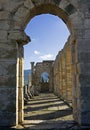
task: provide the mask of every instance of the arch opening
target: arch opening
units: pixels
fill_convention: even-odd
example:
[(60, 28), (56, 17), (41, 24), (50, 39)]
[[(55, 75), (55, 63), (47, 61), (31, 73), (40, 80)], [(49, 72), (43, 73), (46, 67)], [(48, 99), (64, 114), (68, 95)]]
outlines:
[[(62, 63), (60, 68), (60, 72), (62, 67), (63, 70), (64, 71), (59, 74), (62, 75), (61, 81), (62, 81), (60, 88), (60, 91), (62, 87), (61, 87), (62, 85), (64, 89), (65, 90), (61, 91), (64, 99), (67, 98), (67, 95), (70, 93), (68, 89), (67, 88), (68, 94), (65, 93), (66, 90), (65, 85), (65, 72), (68, 72), (67, 79), (69, 76), (70, 82), (68, 79), (68, 86), (72, 87), (71, 83), (71, 79), (73, 83), (73, 97), (72, 99), (75, 101), (73, 101), (74, 109), (73, 114), (76, 121), (78, 120), (78, 123), (81, 123), (81, 116), (78, 117), (78, 111), (80, 115), (84, 114), (76, 108), (78, 108), (78, 97), (74, 93), (78, 93), (77, 91), (79, 90), (75, 89), (75, 85), (74, 84), (76, 84), (76, 77), (79, 78), (77, 75), (75, 75), (76, 70), (74, 69), (74, 71), (71, 70), (72, 67), (75, 68), (76, 64), (76, 60), (80, 60), (77, 57), (77, 50), (75, 48), (77, 47), (76, 43), (80, 42), (76, 39), (80, 39), (78, 38), (83, 37), (83, 33), (78, 32), (83, 29), (83, 21), (82, 23), (83, 18), (79, 12), (77, 10), (72, 4), (73, 3), (69, 2), (63, 3), (62, 0), (58, 6), (55, 2), (54, 0), (54, 4), (52, 1), (48, 2), (50, 1), (45, 2), (45, 1), (42, 2), (38, 1), (41, 3), (36, 2), (32, 8), (29, 8), (29, 12), (28, 10), (25, 16), (25, 18), (21, 24), (21, 25), (24, 29), (25, 27), (29, 20), (30, 20), (35, 16), (42, 14), (47, 14), (47, 13), (56, 15), (57, 16), (61, 18), (67, 26), (69, 30), (71, 35), (70, 36), (66, 44), (62, 50), (62, 51), (58, 52), (60, 53), (59, 58), (61, 59)], [(69, 57), (68, 55), (67, 58), (66, 58), (68, 62), (67, 65), (65, 63), (66, 50), (65, 52), (66, 49), (68, 53), (70, 51)], [(58, 84), (56, 84), (55, 91), (55, 92), (58, 96), (58, 90), (57, 88)], [(80, 22), (78, 24), (77, 20), (78, 18)], [(65, 71), (64, 67), (67, 66), (67, 68)], [(57, 79), (56, 77), (55, 82), (57, 82), (58, 78)], [(72, 50), (75, 50), (73, 55)], [(70, 97), (68, 97), (68, 99), (70, 102)], [(75, 46), (73, 46), (73, 43), (75, 43)], [(73, 59), (72, 61), (72, 56), (74, 56)], [(75, 78), (73, 79), (73, 81), (71, 77)], [(71, 65), (70, 63), (71, 60)], [(69, 70), (68, 68), (69, 65)], [(80, 107), (82, 107), (81, 105)], [(81, 102), (81, 99), (80, 100)]]
[(41, 77), (40, 82), (48, 83), (49, 81), (49, 74), (47, 72), (43, 72), (40, 77)]
[[(44, 60), (55, 60), (56, 56), (59, 51), (63, 49), (64, 46), (67, 41), (67, 40), (70, 35), (70, 33), (65, 23), (57, 16), (49, 14), (42, 14), (37, 16), (36, 16), (31, 20), (30, 21), (27, 25), (25, 29), (25, 33), (31, 38), (31, 40), (28, 44), (24, 46), (24, 59), (26, 63), (24, 67), (28, 69), (30, 68), (30, 66), (29, 62), (28, 61), (31, 61), (38, 62), (42, 62)], [(30, 53), (31, 57), (29, 57), (28, 52)], [(27, 58), (28, 60), (27, 62)], [(29, 65), (26, 65), (27, 64)]]
[[(45, 92), (55, 92), (56, 95), (60, 96), (60, 94), (58, 95), (58, 93), (56, 92), (60, 90), (58, 88), (57, 91), (56, 90), (52, 84), (54, 84), (53, 82), (53, 79), (54, 77), (51, 77), (50, 82), (52, 82), (49, 84), (49, 82), (42, 82), (40, 81), (41, 75), (40, 75), (41, 73), (37, 74), (37, 71), (38, 71), (37, 69), (37, 65), (35, 66), (36, 73), (34, 71), (32, 71), (33, 73), (34, 74), (33, 79), (36, 80), (33, 82), (33, 85), (34, 87), (37, 87), (36, 91), (38, 90), (40, 94), (41, 92), (44, 92), (45, 93)], [(64, 43), (65, 44), (66, 41), (69, 35), (69, 31), (67, 31), (68, 29), (66, 27), (64, 31), (67, 31), (67, 33), (68, 34), (67, 37), (64, 39), (65, 41), (63, 41)], [(57, 53), (58, 53), (58, 51), (62, 50), (63, 47), (64, 47), (64, 45), (62, 45), (61, 49), (58, 50)], [(52, 44), (52, 47), (54, 45), (54, 50), (53, 51), (55, 50), (55, 47), (56, 45), (53, 44), (56, 44), (56, 43)], [(52, 74), (53, 72), (52, 71), (51, 76), (54, 76), (54, 74)], [(61, 27), (64, 28), (64, 27), (62, 27), (63, 24), (60, 26), (60, 29)], [(60, 22), (63, 22), (59, 18)], [(60, 36), (59, 36), (59, 41), (58, 42), (60, 41)], [(58, 84), (59, 85), (59, 80), (57, 82)], [(39, 71), (40, 71), (40, 66), (39, 66)], [(35, 95), (38, 95), (36, 94), (37, 92), (35, 92)], [(56, 34), (56, 35), (59, 35), (59, 33)], [(40, 51), (37, 51), (37, 53), (39, 52), (40, 53)], [(58, 59), (58, 63), (60, 59)], [(57, 65), (57, 61), (55, 61)], [(56, 26), (53, 24), (53, 26)], [(30, 26), (28, 26), (30, 28)], [(50, 66), (48, 66), (50, 68)], [(64, 96), (63, 98), (65, 98)], [(25, 119), (27, 119), (26, 117)], [(61, 34), (62, 32), (60, 33)], [(62, 37), (63, 35), (61, 36)], [(33, 44), (33, 43), (30, 43)], [(47, 48), (48, 48), (48, 45)], [(36, 78), (39, 77), (39, 78)], [(35, 88), (34, 88), (35, 91)], [(37, 23), (37, 21), (36, 22)], [(65, 26), (65, 24), (64, 25)], [(59, 25), (58, 26), (59, 27)], [(37, 29), (36, 30), (37, 31)], [(32, 38), (31, 39), (32, 40)], [(60, 45), (60, 43), (59, 44)], [(58, 47), (59, 48), (59, 46)], [(37, 61), (37, 62), (39, 62)], [(34, 67), (33, 68), (34, 69)], [(52, 67), (51, 68), (52, 69)], [(43, 71), (41, 70), (41, 71)], [(57, 73), (55, 72), (55, 73)], [(55, 83), (55, 84), (57, 84)], [(55, 86), (56, 87), (56, 85)], [(49, 86), (51, 86), (49, 87)], [(68, 101), (70, 101), (68, 100)], [(49, 15), (48, 15), (49, 16)], [(31, 21), (30, 21), (31, 22)], [(45, 23), (44, 23), (45, 24)], [(31, 26), (32, 27), (32, 26)], [(39, 27), (40, 28), (40, 27)], [(40, 29), (39, 29), (40, 30)], [(64, 33), (65, 33), (65, 32)], [(55, 34), (54, 34), (55, 35)], [(65, 36), (65, 35), (64, 35)], [(51, 37), (50, 37), (51, 38)], [(63, 39), (63, 38), (62, 38)], [(37, 43), (36, 43), (37, 44)], [(39, 45), (38, 46), (39, 46)], [(44, 48), (45, 48), (45, 47)], [(49, 50), (50, 51), (50, 50)], [(36, 52), (35, 53), (36, 53)], [(56, 58), (55, 58), (56, 59)], [(44, 59), (45, 60), (45, 59)], [(47, 60), (47, 59), (46, 59)], [(51, 59), (52, 60), (52, 59)], [(34, 60), (33, 60), (34, 61)], [(44, 61), (45, 62), (45, 61)], [(47, 62), (48, 63), (48, 62)], [(41, 64), (40, 64), (41, 65)], [(43, 64), (44, 65), (44, 64)], [(42, 68), (42, 67), (41, 67)], [(57, 68), (57, 67), (56, 67)], [(45, 69), (45, 68), (44, 68)], [(46, 73), (47, 74), (47, 73)], [(55, 77), (56, 78), (56, 77)], [(38, 80), (38, 81), (37, 81)], [(55, 82), (55, 81), (54, 81)], [(38, 86), (38, 87), (37, 86)], [(58, 87), (59, 87), (59, 86)], [(55, 90), (55, 91), (54, 90)], [(70, 97), (71, 98), (71, 97)], [(28, 119), (29, 119), (29, 118)]]
[(26, 19), (24, 21), (24, 26), (23, 24), (24, 28), (25, 29), (30, 20), (36, 16), (43, 14), (50, 14), (56, 16), (58, 16), (61, 20), (62, 18), (62, 20), (66, 25), (68, 29), (70, 32), (71, 33), (72, 33), (72, 29), (70, 20), (69, 19), (69, 15), (66, 11), (62, 11), (64, 10), (62, 9), (57, 6), (53, 4), (49, 3), (50, 4), (41, 4), (35, 7), (30, 10), (30, 13), (28, 13)]

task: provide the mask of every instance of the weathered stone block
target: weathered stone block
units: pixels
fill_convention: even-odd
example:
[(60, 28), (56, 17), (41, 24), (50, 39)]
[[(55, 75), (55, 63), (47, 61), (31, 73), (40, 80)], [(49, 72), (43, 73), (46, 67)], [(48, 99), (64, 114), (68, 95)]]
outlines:
[(85, 112), (90, 110), (90, 100), (82, 100), (80, 104), (81, 104), (82, 112)]
[(79, 52), (78, 55), (78, 62), (89, 63), (90, 63), (90, 52)]
[(73, 25), (76, 29), (78, 26), (78, 29), (82, 29), (83, 27), (83, 23), (84, 17), (82, 13), (81, 14), (79, 13), (78, 15), (78, 12), (76, 12), (71, 15), (70, 16), (71, 21), (73, 22)]
[[(80, 100), (86, 102), (84, 101), (89, 101), (90, 99), (90, 93), (89, 95), (90, 91), (90, 86), (83, 86), (83, 85), (79, 87), (78, 90), (78, 97)], [(87, 106), (88, 108), (88, 105)]]
[(7, 31), (2, 31), (1, 29), (0, 34), (0, 39), (4, 39), (2, 40), (7, 39)]
[(13, 39), (18, 40), (19, 39), (23, 39), (23, 35), (24, 36), (22, 32), (16, 31), (11, 31), (9, 32), (8, 33), (8, 39)]
[(90, 29), (86, 29), (88, 30), (85, 30), (85, 37), (83, 38), (90, 38)]
[(10, 28), (10, 21), (4, 21), (6, 20), (2, 21), (4, 20), (0, 20), (0, 30), (9, 30)]
[[(77, 37), (79, 38), (77, 39), (82, 38), (85, 36), (85, 33), (83, 29), (81, 29), (82, 27), (80, 25), (79, 27), (81, 27), (79, 30), (78, 27), (76, 28), (75, 28), (75, 32), (74, 33), (75, 37)], [(73, 26), (77, 27), (76, 26), (76, 25)], [(76, 24), (76, 23), (75, 22), (75, 24)]]
[(22, 24), (22, 22), (18, 21), (14, 21), (13, 26), (12, 28), (16, 30), (22, 30), (23, 29)]
[(59, 5), (60, 8), (65, 10), (65, 8), (69, 3), (66, 1), (61, 0), (60, 4)]
[(90, 126), (90, 111), (86, 111), (88, 112), (81, 112), (79, 113), (80, 115), (78, 119), (79, 119), (79, 121), (80, 125), (85, 126)]
[(15, 126), (16, 124), (16, 114), (12, 112), (7, 112), (3, 111), (5, 112), (0, 111), (0, 126)]
[(26, 18), (25, 17), (29, 12), (29, 10), (28, 9), (24, 7), (20, 7), (16, 13), (15, 12), (15, 16), (19, 18), (20, 19)]
[(78, 77), (79, 81), (79, 85), (82, 86), (86, 86), (86, 87), (90, 85), (90, 74), (85, 74), (87, 75), (83, 74), (80, 74)]
[(8, 39), (11, 40), (17, 40), (18, 43), (26, 44), (27, 41), (27, 44), (30, 40), (31, 39), (27, 36), (26, 35), (23, 31), (9, 31), (8, 34)]
[(24, 6), (29, 9), (33, 8), (34, 6), (31, 0), (27, 0), (24, 2)]
[(59, 5), (61, 1), (62, 0), (53, 0), (56, 5)]
[[(15, 112), (15, 103), (16, 105), (15, 101), (16, 95), (15, 96), (16, 91), (15, 88), (8, 88), (4, 86), (5, 87), (0, 88), (0, 103), (1, 101), (0, 106), (1, 110), (4, 110), (2, 111), (6, 110), (8, 110), (9, 113), (11, 108), (12, 109), (12, 112)], [(12, 103), (13, 107), (13, 110), (12, 107), (10, 108), (9, 108)], [(7, 109), (7, 108), (8, 108), (9, 109)]]
[(10, 20), (11, 19), (10, 14), (9, 12), (5, 11), (0, 11), (0, 20)]
[(69, 15), (74, 14), (76, 12), (76, 8), (71, 4), (70, 4), (66, 6), (65, 9)]
[(90, 28), (90, 19), (85, 19), (84, 21), (85, 27), (86, 29)]
[(11, 87), (15, 87), (16, 81), (16, 80), (15, 76), (10, 76), (6, 75), (8, 76), (2, 75), (4, 76), (0, 76), (0, 86), (5, 86), (9, 87), (7, 86)]
[(3, 11), (3, 6), (1, 2), (0, 5), (0, 11)]
[(4, 42), (0, 43), (0, 58), (3, 59), (16, 59), (17, 57), (17, 44), (16, 43), (12, 41), (14, 43), (10, 44), (8, 42), (4, 43), (2, 43)]
[(23, 5), (23, 0), (11, 1), (12, 0), (7, 1), (9, 0), (5, 1), (5, 3), (3, 0), (4, 6), (4, 10), (7, 10), (5, 11), (12, 13), (10, 14), (15, 14), (15, 13), (20, 6), (21, 8), (22, 3)]
[(78, 50), (78, 53), (83, 52), (89, 52), (90, 50), (90, 38), (86, 39), (78, 39), (78, 44), (76, 44), (76, 50)]
[(16, 83), (16, 60), (15, 62), (13, 61), (5, 61), (1, 62), (0, 60), (0, 71), (1, 69), (0, 74), (0, 86), (2, 86), (13, 87), (11, 88), (15, 87)]
[[(83, 10), (85, 14), (85, 18), (90, 18), (90, 5), (89, 7), (90, 4), (84, 4), (84, 6)], [(86, 5), (86, 6), (85, 7), (85, 5)]]
[(16, 111), (16, 88), (12, 88), (2, 87), (4, 88), (0, 88), (0, 109), (1, 107), (0, 112), (0, 126), (15, 125), (16, 121), (16, 113), (15, 115)]
[(77, 73), (80, 74), (86, 74), (84, 75), (89, 74), (90, 74), (90, 63), (85, 64), (87, 63), (78, 63), (77, 66)]

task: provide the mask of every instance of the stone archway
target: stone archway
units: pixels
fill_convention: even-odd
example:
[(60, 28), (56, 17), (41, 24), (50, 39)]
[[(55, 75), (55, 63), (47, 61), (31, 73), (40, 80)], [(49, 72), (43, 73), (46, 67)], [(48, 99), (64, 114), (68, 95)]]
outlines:
[(23, 94), (22, 90), (23, 86), (23, 45), (28, 42), (29, 38), (25, 35), (24, 30), (25, 27), (30, 19), (37, 15), (41, 14), (48, 13), (56, 15), (62, 19), (66, 24), (69, 30), (70, 30), (72, 42), (71, 44), (73, 60), (72, 61), (74, 70), (73, 73), (73, 81), (74, 97), (73, 95), (74, 103), (74, 119), (81, 125), (86, 125), (90, 126), (90, 98), (89, 94), (90, 90), (90, 66), (89, 68), (90, 62), (90, 44), (89, 46), (90, 39), (89, 34), (90, 36), (90, 7), (89, 9), (90, 1), (88, 0), (81, 1), (75, 0), (77, 1), (71, 0), (32, 0), (12, 1), (8, 0), (4, 2), (1, 0), (0, 5), (0, 39), (0, 70), (2, 70), (0, 73), (0, 104), (0, 125), (15, 125), (23, 122)]
[(40, 78), (41, 76), (40, 82), (40, 87), (41, 85), (40, 89), (41, 87), (41, 92), (45, 92), (43, 93), (48, 92), (49, 92), (49, 74), (46, 72), (41, 73), (41, 74)]

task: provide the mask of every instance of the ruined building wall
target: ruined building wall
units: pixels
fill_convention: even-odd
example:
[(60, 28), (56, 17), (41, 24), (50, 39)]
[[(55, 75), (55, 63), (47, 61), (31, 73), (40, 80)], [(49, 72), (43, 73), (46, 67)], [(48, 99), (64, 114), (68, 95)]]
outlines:
[(36, 86), (38, 91), (40, 92), (41, 89), (40, 86), (41, 88), (40, 81), (42, 70), (42, 64), (43, 63), (40, 62), (36, 63), (34, 75), (34, 81), (35, 79), (34, 85), (36, 90)]
[(40, 92), (41, 88), (41, 75), (43, 72), (47, 72), (49, 75), (49, 90), (51, 93), (53, 86), (53, 79), (52, 81), (53, 73), (53, 68), (52, 70), (53, 65), (53, 61), (42, 61), (44, 62), (40, 62), (36, 63), (34, 75), (35, 84), (34, 84), (38, 89)]
[(63, 49), (60, 51), (56, 57), (54, 64), (54, 91), (56, 95), (60, 96), (65, 100), (69, 102), (72, 102), (72, 60), (71, 51), (72, 53), (71, 48), (71, 41), (73, 41), (69, 38)]

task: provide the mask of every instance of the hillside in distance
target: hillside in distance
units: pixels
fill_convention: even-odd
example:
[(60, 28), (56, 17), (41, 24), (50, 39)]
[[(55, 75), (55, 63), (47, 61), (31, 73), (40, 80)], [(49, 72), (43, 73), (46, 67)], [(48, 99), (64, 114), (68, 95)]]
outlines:
[(28, 70), (24, 70), (24, 85), (28, 84), (28, 75), (31, 75), (31, 70), (29, 68)]

